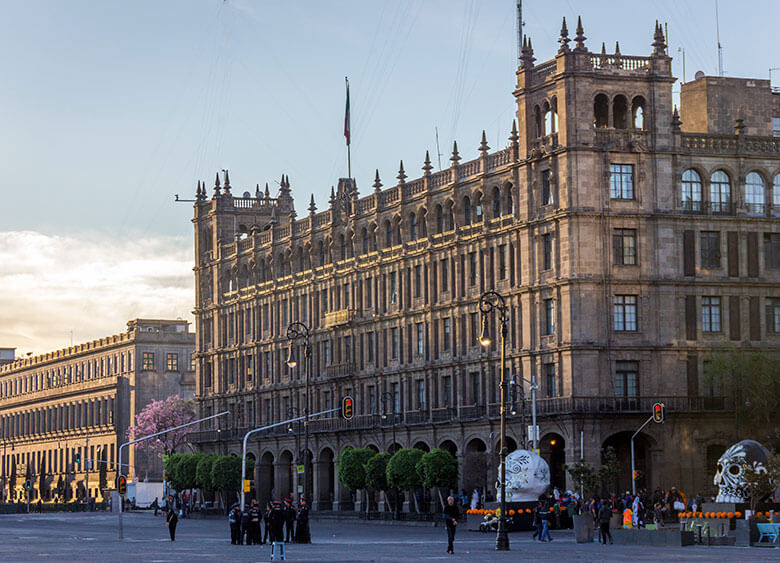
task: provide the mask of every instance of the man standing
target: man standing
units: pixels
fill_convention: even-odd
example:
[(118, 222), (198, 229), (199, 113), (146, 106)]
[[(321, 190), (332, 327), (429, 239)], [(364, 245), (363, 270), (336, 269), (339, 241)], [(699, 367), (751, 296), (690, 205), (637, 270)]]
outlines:
[(296, 519), (296, 523), (295, 542), (306, 544), (311, 543), (311, 538), (309, 528), (309, 510), (305, 498), (301, 498)]
[(252, 499), (251, 503), (251, 507), (249, 511), (249, 527), (248, 538), (251, 538), (251, 544), (261, 544), (261, 539), (260, 520), (261, 516), (258, 503), (256, 499)]
[(239, 545), (242, 543), (241, 538), (241, 511), (238, 503), (233, 505), (229, 514), (229, 522), (231, 537), (231, 545)]
[(294, 527), (296, 516), (296, 512), (292, 505), (291, 499), (285, 499), (284, 513), (285, 531), (285, 542), (290, 543), (293, 541), (294, 533)]
[(453, 496), (449, 496), (447, 499), (447, 504), (444, 509), (443, 514), (446, 524), (448, 541), (447, 554), (454, 554), (454, 540), (456, 528), (460, 516), (458, 507), (455, 504), (455, 500)]
[(271, 526), (271, 521), (272, 503), (268, 502), (266, 506), (265, 512), (263, 516), (264, 526), (264, 532), (263, 539), (261, 543), (264, 544), (267, 542), (272, 543), (273, 541), (273, 536)]
[(281, 501), (275, 501), (270, 517), (272, 542), (284, 542), (284, 526), (285, 516)]
[(166, 519), (169, 530), (171, 541), (175, 541), (175, 534), (176, 528), (178, 521), (178, 516), (173, 503), (169, 503), (169, 508)]
[(611, 545), (613, 542), (609, 527), (612, 514), (611, 506), (608, 500), (604, 499), (603, 498), (601, 508), (599, 509), (598, 516), (601, 542), (606, 545), (607, 541), (608, 537)]

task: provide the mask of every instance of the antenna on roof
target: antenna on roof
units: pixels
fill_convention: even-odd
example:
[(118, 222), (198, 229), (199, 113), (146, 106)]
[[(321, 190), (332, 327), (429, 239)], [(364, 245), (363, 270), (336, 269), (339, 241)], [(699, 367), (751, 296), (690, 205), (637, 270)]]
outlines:
[[(438, 161), (438, 166), (440, 172), (441, 170), (441, 154), (439, 144), (438, 128), (436, 125), (435, 127), (436, 147), (437, 151)], [(771, 82), (771, 78), (770, 76), (770, 80)]]
[(523, 31), (522, 8), (522, 0), (516, 0), (517, 20), (517, 55), (518, 65), (519, 67), (522, 57), (522, 43)]
[(715, 0), (716, 22), (716, 35), (717, 39), (718, 61), (718, 73), (720, 77), (724, 75), (723, 67), (722, 48), (720, 40), (719, 31), (719, 21), (718, 0)]

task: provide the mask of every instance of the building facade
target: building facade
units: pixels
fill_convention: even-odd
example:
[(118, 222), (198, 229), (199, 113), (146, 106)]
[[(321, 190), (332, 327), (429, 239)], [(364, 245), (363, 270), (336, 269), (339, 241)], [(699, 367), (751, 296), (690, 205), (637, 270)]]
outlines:
[[(311, 499), (319, 509), (342, 507), (351, 500), (335, 478), (334, 461), (343, 447), (449, 449), (461, 462), (462, 488), (494, 486), (499, 436), (499, 352), (495, 318), (487, 318), (493, 344), (487, 351), (480, 346), (480, 294), (490, 289), (502, 294), (509, 308), (507, 371), (530, 397), (529, 381), (537, 381), (541, 453), (551, 464), (553, 485), (571, 486), (563, 466), (582, 458), (598, 467), (603, 447), (614, 446), (623, 468), (618, 487), (630, 488), (629, 439), (659, 401), (666, 405), (667, 422), (645, 429), (636, 442), (640, 486), (677, 487), (687, 492), (709, 491), (717, 457), (738, 438), (732, 399), (703, 375), (708, 353), (734, 345), (778, 351), (780, 327), (780, 139), (771, 137), (780, 102), (766, 81), (703, 77), (682, 86), (681, 111), (673, 106), (671, 62), (661, 27), (656, 26), (650, 57), (589, 52), (581, 23), (572, 41), (564, 22), (556, 58), (537, 65), (528, 39), (517, 74), (517, 118), (506, 148), (491, 153), (483, 133), (478, 158), (464, 163), (455, 144), (448, 169), (434, 173), (427, 153), (420, 178), (408, 180), (402, 162), (396, 180), (384, 188), (378, 173), (371, 194), (359, 196), (354, 179), (341, 179), (325, 211), (317, 212), (313, 197), (307, 215), (298, 219), (286, 175), (275, 199), (266, 191), (234, 196), (228, 176), (217, 178), (212, 196), (198, 183), (194, 220), (196, 260), (197, 396), (203, 416), (230, 409), (233, 418), (197, 435), (202, 450), (239, 453), (244, 431), (301, 414), (307, 393), (301, 348), (295, 350), (299, 368), (287, 368), (287, 324), (297, 320), (311, 328), (311, 412), (333, 408), (344, 394), (355, 396), (356, 417), (348, 422), (330, 414), (310, 421)], [(299, 426), (272, 429), (250, 444), (260, 498), (285, 496), (296, 488), (294, 467), (303, 457)], [(529, 401), (515, 401), (506, 434), (510, 451), (527, 439)], [(760, 98), (761, 107), (746, 113), (737, 108)]]
[[(136, 319), (129, 322), (126, 332), (42, 355), (20, 359), (0, 367), (0, 434), (2, 438), (2, 476), (6, 499), (24, 498), (23, 486), (27, 477), (32, 481), (32, 500), (70, 500), (89, 496), (100, 499), (105, 488), (113, 489), (116, 477), (117, 447), (127, 440), (127, 430), (134, 422), (135, 415), (154, 399), (160, 400), (176, 394), (186, 398), (193, 398), (195, 386), (192, 358), (195, 347), (195, 337), (186, 321)], [(128, 479), (162, 480), (162, 465), (156, 454), (131, 449), (129, 459), (123, 453)]]

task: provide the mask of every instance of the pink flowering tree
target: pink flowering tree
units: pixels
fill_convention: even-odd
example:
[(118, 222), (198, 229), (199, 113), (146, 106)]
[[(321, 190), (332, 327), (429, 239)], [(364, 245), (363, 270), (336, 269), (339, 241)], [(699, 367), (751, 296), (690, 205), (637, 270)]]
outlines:
[[(194, 406), (192, 402), (181, 398), (177, 395), (173, 395), (162, 401), (153, 400), (138, 413), (135, 418), (135, 424), (128, 429), (127, 433), (128, 439), (132, 440), (160, 432), (166, 429), (179, 426), (195, 420)], [(186, 441), (187, 435), (193, 431), (194, 425), (164, 434), (136, 445), (154, 450), (160, 456), (166, 453), (174, 453), (180, 445)]]

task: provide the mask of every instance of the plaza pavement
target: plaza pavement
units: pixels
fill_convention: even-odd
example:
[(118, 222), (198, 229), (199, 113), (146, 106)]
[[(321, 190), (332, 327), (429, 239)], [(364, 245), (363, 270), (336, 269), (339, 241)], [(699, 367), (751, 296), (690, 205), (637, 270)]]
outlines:
[[(780, 549), (761, 548), (711, 547), (660, 548), (641, 546), (603, 546), (599, 544), (575, 544), (571, 531), (553, 531), (553, 543), (532, 542), (529, 533), (510, 533), (511, 552), (494, 551), (495, 535), (459, 530), (456, 539), (454, 557), (446, 554), (446, 533), (443, 527), (388, 525), (316, 519), (312, 521), (312, 545), (287, 545), (287, 561), (395, 561), (438, 560), (479, 562), (486, 561), (632, 561), (684, 560), (689, 561), (780, 561)], [(230, 544), (227, 520), (180, 519), (175, 542), (170, 542), (164, 520), (149, 513), (127, 513), (124, 518), (125, 540), (118, 540), (117, 516), (104, 513), (37, 514), (0, 515), (0, 562), (60, 561), (113, 563), (124, 561), (144, 562), (213, 561), (245, 562), (270, 560), (270, 546), (234, 546)]]

